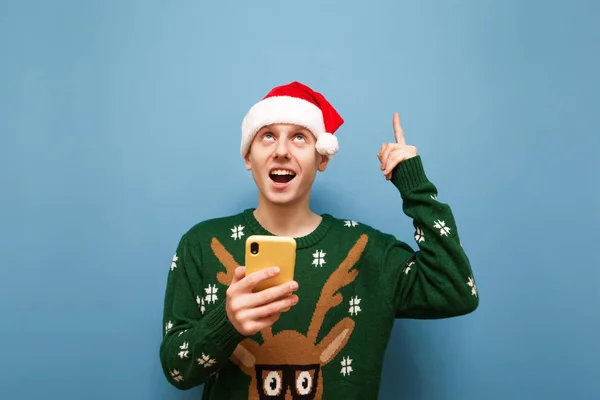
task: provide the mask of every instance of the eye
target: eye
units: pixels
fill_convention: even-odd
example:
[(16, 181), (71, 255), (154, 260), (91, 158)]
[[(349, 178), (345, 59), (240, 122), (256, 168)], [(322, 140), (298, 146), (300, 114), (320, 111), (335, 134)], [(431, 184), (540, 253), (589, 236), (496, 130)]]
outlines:
[(263, 133), (263, 139), (265, 139), (269, 140), (274, 139), (274, 135), (272, 133), (268, 132), (267, 131), (264, 135)]
[(296, 377), (296, 392), (301, 395), (305, 395), (310, 394), (313, 386), (313, 376), (307, 371), (303, 371)]
[(298, 134), (294, 136), (294, 139), (302, 141), (305, 141), (306, 139), (305, 135), (303, 134)]
[(263, 388), (265, 393), (269, 396), (276, 396), (280, 395), (282, 388), (282, 382), (281, 375), (276, 371), (270, 371), (264, 380)]

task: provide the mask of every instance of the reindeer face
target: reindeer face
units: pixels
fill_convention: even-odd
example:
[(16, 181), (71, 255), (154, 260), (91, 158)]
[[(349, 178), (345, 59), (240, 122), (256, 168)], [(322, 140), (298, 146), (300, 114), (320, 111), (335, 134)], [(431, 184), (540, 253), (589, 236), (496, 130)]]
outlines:
[(250, 339), (246, 339), (236, 348), (233, 359), (243, 371), (253, 379), (252, 385), (258, 393), (258, 399), (295, 399), (299, 400), (321, 398), (323, 389), (322, 384), (321, 369), (331, 361), (345, 345), (350, 336), (355, 323), (349, 318), (345, 318), (333, 328), (330, 332), (319, 344), (315, 344), (314, 339), (310, 336), (304, 336), (295, 331), (284, 331), (272, 336), (270, 328), (261, 332), (265, 340), (262, 346)]
[(260, 400), (282, 400), (286, 399), (286, 395), (290, 394), (292, 400), (310, 400), (315, 399), (319, 385), (320, 364), (304, 365), (283, 364), (281, 365), (266, 365), (258, 364), (255, 366), (258, 395)]
[[(306, 337), (295, 330), (286, 330), (273, 335), (271, 327), (260, 332), (263, 338), (262, 345), (249, 338), (241, 342), (235, 350), (232, 359), (252, 380), (249, 390), (249, 399), (268, 400), (302, 400), (321, 399), (323, 391), (322, 376), (322, 368), (330, 362), (347, 343), (354, 328), (354, 322), (350, 317), (342, 318), (319, 343), (315, 342), (327, 312), (342, 303), (342, 296), (338, 291), (344, 286), (352, 282), (358, 274), (357, 270), (351, 270), (366, 247), (367, 239), (366, 235), (362, 235), (351, 249), (346, 258), (330, 276), (323, 288), (317, 304)], [(220, 275), (221, 282), (227, 282), (237, 265), (229, 254), (214, 238), (212, 245), (215, 254), (227, 269), (227, 274)]]

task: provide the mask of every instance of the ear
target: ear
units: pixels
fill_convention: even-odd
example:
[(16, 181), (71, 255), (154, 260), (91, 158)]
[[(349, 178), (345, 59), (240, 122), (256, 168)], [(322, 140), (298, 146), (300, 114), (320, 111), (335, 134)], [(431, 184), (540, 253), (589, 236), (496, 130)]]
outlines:
[(325, 171), (329, 161), (329, 157), (317, 153), (320, 158), (320, 160), (317, 166), (318, 171), (322, 172)]
[(354, 328), (354, 322), (351, 318), (346, 317), (332, 328), (328, 335), (321, 341), (317, 347), (321, 362), (324, 366), (331, 361), (346, 345)]
[(231, 357), (232, 361), (236, 363), (242, 371), (251, 377), (255, 376), (254, 375), (253, 371), (256, 363), (256, 359), (254, 354), (260, 350), (260, 346), (256, 342), (251, 339), (246, 339), (239, 344), (238, 344)]
[(245, 168), (248, 170), (250, 170), (252, 169), (250, 159), (250, 149), (245, 156), (244, 159), (245, 164)]

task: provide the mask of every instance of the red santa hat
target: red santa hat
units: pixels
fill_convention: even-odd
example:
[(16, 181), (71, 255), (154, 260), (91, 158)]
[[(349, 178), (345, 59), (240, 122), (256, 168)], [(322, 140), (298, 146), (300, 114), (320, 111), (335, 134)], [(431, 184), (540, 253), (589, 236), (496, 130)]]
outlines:
[(344, 122), (342, 118), (324, 96), (305, 85), (298, 82), (294, 82), (273, 88), (262, 100), (252, 106), (244, 118), (242, 124), (241, 155), (245, 158), (256, 133), (264, 126), (275, 123), (288, 123), (300, 125), (309, 130), (317, 138), (316, 149), (320, 154), (330, 157), (338, 151), (339, 147), (338, 141), (334, 133)]

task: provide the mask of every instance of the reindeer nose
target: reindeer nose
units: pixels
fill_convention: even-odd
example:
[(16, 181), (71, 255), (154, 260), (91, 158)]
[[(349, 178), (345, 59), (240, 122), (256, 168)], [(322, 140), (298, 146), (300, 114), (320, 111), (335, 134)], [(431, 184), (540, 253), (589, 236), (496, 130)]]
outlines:
[(285, 400), (293, 400), (293, 397), (291, 392), (291, 388), (286, 389)]

